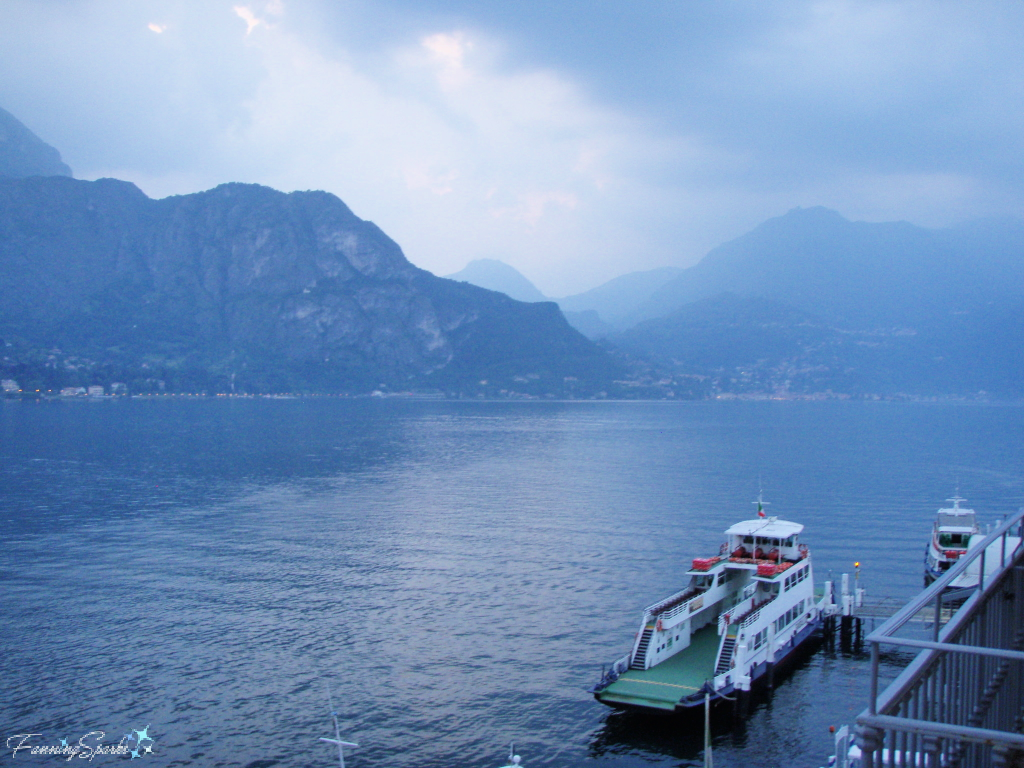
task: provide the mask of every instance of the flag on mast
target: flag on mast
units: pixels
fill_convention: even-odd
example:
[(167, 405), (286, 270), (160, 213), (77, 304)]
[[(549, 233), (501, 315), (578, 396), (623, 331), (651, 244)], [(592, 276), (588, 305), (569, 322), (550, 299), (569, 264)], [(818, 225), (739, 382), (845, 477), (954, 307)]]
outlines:
[(757, 509), (757, 514), (759, 518), (765, 518), (766, 516), (761, 502), (759, 499)]

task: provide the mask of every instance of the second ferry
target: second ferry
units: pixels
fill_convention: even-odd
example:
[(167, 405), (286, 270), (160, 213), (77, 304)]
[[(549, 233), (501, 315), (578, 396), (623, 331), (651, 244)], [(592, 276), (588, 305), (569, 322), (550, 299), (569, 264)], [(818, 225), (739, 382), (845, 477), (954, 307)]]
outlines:
[(830, 585), (823, 599), (815, 601), (811, 553), (801, 538), (804, 525), (767, 516), (759, 498), (757, 518), (740, 522), (728, 529), (718, 556), (693, 559), (685, 588), (645, 609), (631, 652), (614, 663), (591, 691), (597, 700), (612, 707), (678, 711), (704, 706), (706, 694), (713, 700), (740, 691), (749, 691), (754, 683), (812, 638), (825, 616), (835, 612)]
[[(954, 497), (946, 500), (953, 503), (953, 507), (939, 509), (930, 541), (926, 549), (924, 583), (926, 587), (939, 578), (966, 553), (973, 540), (977, 543), (983, 538), (973, 509), (961, 508), (960, 503), (967, 500), (959, 496), (959, 488)], [(972, 580), (961, 577), (956, 586), (961, 587), (973, 587), (977, 585), (977, 573)]]

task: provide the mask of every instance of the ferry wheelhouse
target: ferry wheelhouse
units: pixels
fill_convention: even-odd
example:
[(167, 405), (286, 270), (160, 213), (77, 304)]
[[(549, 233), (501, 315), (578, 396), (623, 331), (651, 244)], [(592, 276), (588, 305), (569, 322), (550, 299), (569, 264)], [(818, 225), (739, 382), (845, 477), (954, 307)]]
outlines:
[(614, 663), (592, 690), (596, 699), (612, 707), (676, 711), (703, 706), (706, 692), (714, 699), (739, 691), (749, 691), (754, 683), (805, 643), (819, 627), (824, 615), (833, 611), (830, 589), (819, 603), (814, 598), (812, 560), (808, 546), (801, 541), (802, 524), (765, 516), (758, 501), (758, 518), (735, 524), (726, 531), (727, 539), (718, 556), (693, 559), (685, 588), (645, 609), (631, 652)]
[[(957, 495), (947, 501), (953, 503), (953, 508), (939, 508), (930, 541), (926, 549), (924, 582), (926, 587), (937, 579), (967, 553), (972, 539), (981, 532), (973, 509), (961, 508), (960, 503), (967, 500)], [(974, 586), (978, 582), (975, 575), (974, 584), (958, 584), (958, 586)]]

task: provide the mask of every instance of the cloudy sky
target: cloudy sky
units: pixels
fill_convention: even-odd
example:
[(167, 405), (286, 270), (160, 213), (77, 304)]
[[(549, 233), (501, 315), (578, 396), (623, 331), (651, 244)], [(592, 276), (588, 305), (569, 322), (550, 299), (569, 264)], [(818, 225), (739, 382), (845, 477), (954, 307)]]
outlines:
[(628, 271), (694, 263), (710, 248), (796, 206), (826, 205), (855, 220), (896, 220), (938, 227), (977, 217), (1019, 215), (1024, 197), (1024, 4), (1017, 2), (759, 2), (698, 0), (642, 3), (517, 0), (0, 0), (0, 103), (61, 152), (80, 179), (110, 176), (134, 181), (152, 198), (201, 190), (229, 181), (259, 182), (284, 190), (326, 188), (396, 239), (413, 262), (440, 275), (460, 270), (472, 258), (500, 258), (521, 270), (551, 297), (576, 293)]

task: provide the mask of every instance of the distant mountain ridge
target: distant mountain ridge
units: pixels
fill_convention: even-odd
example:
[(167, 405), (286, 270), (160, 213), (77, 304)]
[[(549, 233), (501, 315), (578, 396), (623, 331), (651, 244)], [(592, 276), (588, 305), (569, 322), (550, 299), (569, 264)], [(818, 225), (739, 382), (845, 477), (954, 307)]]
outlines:
[(853, 222), (826, 208), (795, 209), (763, 223), (750, 232), (709, 252), (701, 261), (658, 289), (630, 318), (631, 324), (668, 315), (688, 303), (730, 292), (743, 296), (761, 296), (819, 315), (832, 322), (858, 328), (931, 322), (952, 311), (969, 311), (993, 301), (1000, 302), (1024, 297), (1024, 222), (984, 222), (943, 230), (929, 230), (903, 222), (881, 223)]
[(530, 280), (512, 266), (495, 259), (479, 259), (470, 262), (462, 271), (444, 277), (501, 292), (517, 300), (530, 302), (555, 301), (569, 322), (589, 338), (603, 338), (624, 327), (623, 323), (661, 287), (683, 272), (680, 268), (668, 267), (621, 275), (591, 290), (559, 299), (550, 299), (540, 292)]
[(946, 229), (927, 229), (904, 222), (852, 222), (824, 207), (792, 210), (709, 252), (696, 266), (628, 273), (581, 294), (550, 301), (520, 272), (496, 259), (479, 259), (446, 280), (411, 265), (393, 240), (327, 192), (282, 193), (259, 185), (228, 184), (197, 194), (152, 200), (131, 184), (111, 179), (76, 181), (58, 153), (7, 112), (0, 110), (0, 373), (35, 388), (118, 380), (135, 390), (308, 391), (430, 390), (473, 396), (552, 396), (695, 397), (732, 393), (1024, 397), (1024, 222), (1014, 219), (979, 221)]
[(0, 177), (19, 178), (34, 176), (72, 176), (72, 171), (62, 160), (58, 150), (44, 142), (9, 112), (0, 108)]
[(59, 346), (62, 354), (86, 358), (134, 380), (177, 379), (203, 389), (369, 391), (383, 384), (392, 389), (431, 387), (470, 392), (562, 393), (568, 380), (577, 393), (607, 381), (617, 370), (606, 354), (568, 325), (553, 303), (526, 304), (492, 291), (436, 277), (408, 263), (398, 245), (371, 223), (359, 219), (337, 197), (325, 192), (282, 193), (259, 185), (227, 184), (196, 194), (151, 200), (130, 183), (107, 179), (88, 182), (59, 177), (0, 180), (0, 336), (30, 351)]
[(566, 312), (576, 313), (595, 312), (606, 326), (605, 334), (615, 328), (621, 329), (629, 324), (630, 318), (664, 286), (683, 273), (684, 269), (673, 267), (664, 267), (652, 270), (627, 273), (604, 283), (597, 287), (585, 292), (558, 299), (559, 306)]
[(537, 302), (550, 301), (530, 280), (513, 267), (497, 259), (477, 259), (472, 261), (464, 268), (456, 273), (444, 276), (448, 279), (465, 282), (484, 288), (503, 293), (516, 300), (526, 302)]
[(849, 221), (832, 210), (813, 208), (793, 210), (712, 251), (699, 263), (664, 285), (632, 316), (636, 324), (611, 340), (636, 354), (651, 356), (672, 369), (713, 379), (722, 391), (828, 391), (863, 394), (972, 395), (983, 392), (1014, 398), (1024, 396), (1024, 226), (1015, 220), (980, 222), (943, 230), (928, 230), (903, 222), (877, 224)]

